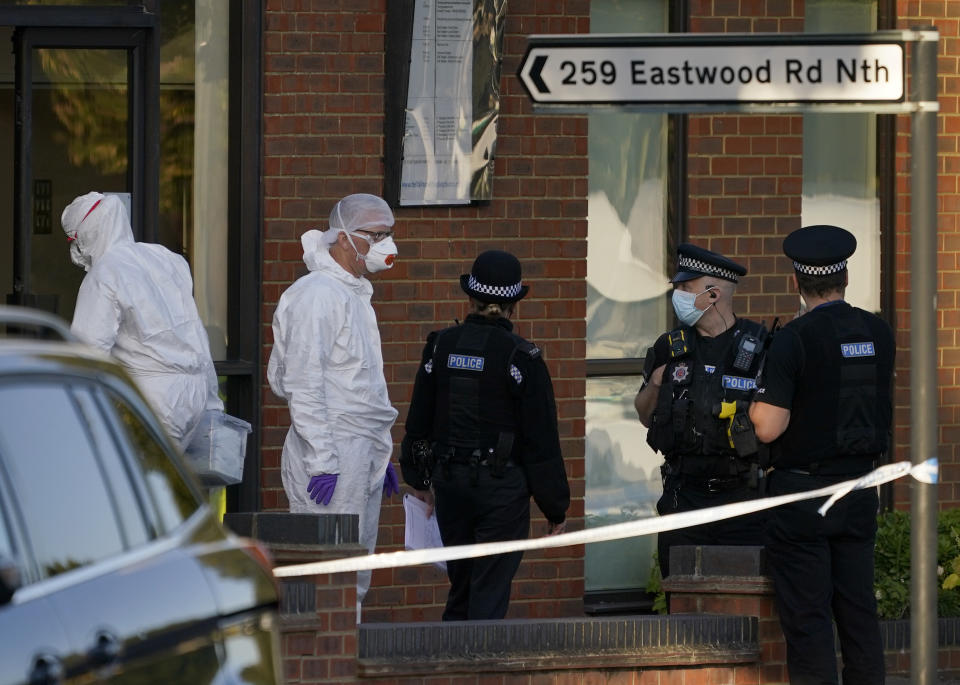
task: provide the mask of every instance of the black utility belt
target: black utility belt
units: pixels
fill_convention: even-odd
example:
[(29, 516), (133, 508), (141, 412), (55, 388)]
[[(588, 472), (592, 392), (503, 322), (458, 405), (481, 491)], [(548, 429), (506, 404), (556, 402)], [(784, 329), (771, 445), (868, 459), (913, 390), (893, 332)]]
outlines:
[[(451, 458), (449, 464), (456, 465), (472, 466), (475, 464), (480, 466), (489, 467), (493, 466), (492, 460), (486, 458), (476, 461), (465, 460), (456, 458)], [(513, 460), (508, 460), (503, 464), (504, 468), (511, 468), (517, 465)]]
[(774, 470), (781, 470), (800, 475), (832, 477), (859, 477), (875, 469), (878, 455), (869, 457), (847, 457), (835, 459), (828, 459), (807, 464), (783, 465), (778, 464), (774, 466)]
[[(492, 450), (488, 449), (457, 447), (445, 451), (439, 451), (439, 457), (442, 462), (447, 454), (448, 463), (452, 464), (471, 465), (477, 464), (481, 466), (492, 466), (494, 459)], [(508, 459), (504, 463), (504, 467), (511, 467), (516, 465), (513, 460)]]
[(732, 476), (714, 477), (696, 476), (685, 474), (681, 476), (681, 487), (688, 487), (708, 493), (718, 493), (742, 488), (749, 483), (748, 473), (742, 475)]
[[(730, 455), (684, 455), (668, 457), (664, 462), (671, 474), (689, 476), (710, 478), (715, 477), (735, 477), (749, 473), (752, 467), (756, 465), (756, 461), (740, 457), (734, 453)], [(730, 464), (734, 464), (738, 473), (730, 473)]]

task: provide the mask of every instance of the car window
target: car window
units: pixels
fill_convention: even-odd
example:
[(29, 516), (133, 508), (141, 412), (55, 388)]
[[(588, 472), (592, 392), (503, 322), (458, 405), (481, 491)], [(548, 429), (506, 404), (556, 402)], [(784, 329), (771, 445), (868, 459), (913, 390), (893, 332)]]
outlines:
[(98, 459), (78, 408), (66, 386), (50, 383), (18, 383), (0, 385), (0, 453), (10, 477), (13, 495), (17, 500), (26, 525), (29, 541), (41, 575), (46, 577), (95, 562), (124, 551), (124, 541)]
[(108, 487), (112, 494), (111, 500), (115, 508), (115, 515), (122, 528), (126, 545), (129, 548), (145, 544), (156, 533), (147, 529), (147, 517), (134, 489), (133, 481), (128, 470), (130, 465), (123, 457), (114, 436), (109, 429), (102, 407), (95, 399), (92, 388), (73, 387), (72, 395), (99, 455), (99, 462), (105, 473)]
[(136, 412), (124, 401), (116, 395), (111, 394), (111, 401), (118, 414), (122, 428), (129, 442), (131, 451), (137, 458), (143, 469), (150, 494), (157, 509), (164, 530), (169, 531), (175, 528), (198, 509), (200, 503), (164, 449), (154, 438), (151, 432)]

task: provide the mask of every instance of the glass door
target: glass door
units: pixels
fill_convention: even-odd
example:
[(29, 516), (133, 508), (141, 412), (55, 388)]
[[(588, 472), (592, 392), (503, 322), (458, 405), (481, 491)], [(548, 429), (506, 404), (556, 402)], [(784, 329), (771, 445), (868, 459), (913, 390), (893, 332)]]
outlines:
[(7, 303), (39, 307), (71, 320), (77, 291), (85, 272), (72, 264), (59, 218), (64, 208), (74, 197), (93, 190), (120, 194), (127, 205), (136, 238), (149, 240), (155, 233), (155, 215), (156, 179), (146, 171), (154, 167), (148, 159), (148, 131), (157, 124), (148, 121), (148, 69), (147, 48), (149, 27), (66, 27), (0, 26), (0, 39), (12, 40), (13, 54), (0, 55), (0, 118), (9, 134), (0, 143), (0, 210), (8, 219), (0, 222), (0, 238), (7, 247), (0, 259), (0, 272)]

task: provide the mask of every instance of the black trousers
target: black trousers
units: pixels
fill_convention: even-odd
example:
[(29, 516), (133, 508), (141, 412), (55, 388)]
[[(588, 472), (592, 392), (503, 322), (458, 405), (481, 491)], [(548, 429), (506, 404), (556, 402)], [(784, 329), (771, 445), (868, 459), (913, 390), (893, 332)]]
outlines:
[[(448, 474), (444, 466), (439, 466), (433, 476), (436, 516), (444, 545), (448, 546), (528, 538), (530, 523), (530, 496), (523, 470), (516, 466), (508, 466), (501, 478), (494, 478), (486, 466), (471, 467), (465, 464), (450, 464)], [(522, 552), (447, 561), (447, 571), (451, 586), (442, 620), (473, 620), (502, 618), (507, 614), (512, 580), (522, 559)]]
[[(669, 576), (669, 547), (681, 545), (762, 545), (764, 524), (763, 512), (759, 512), (696, 526), (658, 533), (658, 557), (662, 578)], [(662, 515), (700, 509), (753, 499), (758, 496), (756, 488), (747, 487), (746, 483), (716, 492), (711, 492), (701, 485), (695, 485), (693, 479), (680, 474), (666, 476), (663, 494), (657, 503), (657, 512)]]
[[(873, 587), (874, 573), (874, 548), (877, 526), (878, 497), (875, 488), (852, 492), (835, 503), (824, 518), (816, 511), (826, 498), (821, 498), (784, 505), (772, 510), (767, 530), (766, 551), (769, 568), (774, 581), (778, 611), (787, 646), (788, 671), (791, 685), (838, 684), (834, 631), (835, 621), (841, 649), (844, 685), (875, 685), (884, 683), (884, 658)], [(819, 477), (778, 470), (771, 474), (767, 488), (772, 496), (814, 489), (849, 478), (845, 477)]]

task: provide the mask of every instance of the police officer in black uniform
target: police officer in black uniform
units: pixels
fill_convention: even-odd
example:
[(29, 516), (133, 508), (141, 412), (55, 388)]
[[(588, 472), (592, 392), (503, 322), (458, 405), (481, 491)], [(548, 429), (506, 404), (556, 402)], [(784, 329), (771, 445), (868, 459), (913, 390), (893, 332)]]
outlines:
[[(759, 439), (771, 443), (770, 495), (804, 492), (869, 473), (886, 450), (892, 417), (891, 384), (896, 344), (890, 326), (877, 316), (848, 304), (843, 299), (848, 279), (847, 260), (857, 247), (853, 234), (836, 226), (816, 225), (793, 231), (783, 242), (783, 251), (793, 262), (796, 284), (808, 311), (786, 325), (772, 343), (750, 413)], [(878, 497), (875, 488), (854, 491), (837, 501), (824, 517), (816, 511), (825, 498), (802, 501), (773, 509), (767, 530), (766, 549), (787, 649), (788, 671), (792, 685), (838, 683), (833, 626), (835, 621), (841, 647), (844, 685), (875, 685), (884, 683), (884, 659), (873, 591), (875, 538), (877, 529)]]
[[(521, 264), (511, 253), (493, 250), (478, 255), (469, 274), (461, 276), (460, 286), (470, 298), (471, 311), (463, 324), (429, 333), (413, 389), (399, 461), (405, 482), (416, 490), (420, 498), (429, 502), (431, 485), (443, 544), (449, 546), (527, 538), (529, 531), (531, 493), (549, 523), (548, 534), (563, 533), (570, 494), (560, 446), (555, 402), (549, 372), (538, 348), (513, 332), (510, 319), (517, 301), (526, 295), (529, 287), (521, 284)], [(507, 613), (512, 579), (519, 566), (523, 552), (447, 561), (447, 570), (451, 586), (442, 620), (502, 619)]]
[[(641, 422), (648, 428), (647, 442), (663, 455), (663, 494), (656, 506), (660, 515), (721, 505), (757, 497), (760, 474), (758, 447), (747, 413), (763, 355), (767, 334), (764, 325), (734, 316), (733, 297), (738, 280), (747, 273), (744, 267), (721, 255), (695, 245), (681, 244), (678, 248), (678, 270), (673, 279), (673, 306), (681, 327), (660, 336), (646, 354), (644, 382), (634, 401)], [(677, 545), (762, 545), (762, 517), (757, 513), (658, 534), (658, 555), (662, 576), (669, 576), (669, 549)]]

